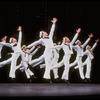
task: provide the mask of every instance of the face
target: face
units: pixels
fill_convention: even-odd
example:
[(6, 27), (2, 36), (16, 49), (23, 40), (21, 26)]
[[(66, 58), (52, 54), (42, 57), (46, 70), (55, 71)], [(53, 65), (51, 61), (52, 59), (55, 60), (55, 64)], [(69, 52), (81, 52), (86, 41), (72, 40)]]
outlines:
[(16, 43), (18, 41), (14, 38), (13, 37), (11, 42), (13, 43)]
[(48, 36), (47, 32), (43, 32), (43, 37), (47, 37)]
[(70, 43), (70, 39), (66, 37), (65, 38), (65, 43)]
[(61, 43), (61, 41), (57, 42), (58, 45), (62, 44)]
[(81, 44), (80, 40), (77, 44), (80, 46)]
[(89, 47), (86, 49), (90, 50), (91, 48), (91, 46), (87, 46)]
[(23, 48), (23, 49), (25, 52), (27, 48), (26, 44)]

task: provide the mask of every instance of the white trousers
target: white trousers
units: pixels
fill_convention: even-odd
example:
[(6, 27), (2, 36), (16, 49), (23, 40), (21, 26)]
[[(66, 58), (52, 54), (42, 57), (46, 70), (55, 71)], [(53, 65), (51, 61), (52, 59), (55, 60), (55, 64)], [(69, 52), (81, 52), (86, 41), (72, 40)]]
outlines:
[(14, 78), (15, 78), (15, 74), (16, 68), (17, 60), (20, 55), (20, 53), (15, 53), (12, 55), (12, 59), (10, 68), (9, 77)]
[(82, 64), (82, 57), (81, 56), (77, 56), (75, 61), (68, 66), (71, 67), (72, 67), (76, 65), (77, 64), (78, 64), (80, 77), (83, 79), (85, 78), (84, 75)]
[[(88, 58), (82, 63), (82, 65), (83, 69), (86, 64), (86, 69), (85, 78), (90, 78), (91, 74), (91, 64), (92, 60)], [(74, 68), (77, 69), (79, 67), (77, 66)]]
[(31, 78), (29, 77), (35, 74), (28, 68), (28, 62), (22, 61), (20, 62), (22, 63), (15, 68), (17, 69), (22, 67), (25, 71), (26, 77), (29, 78)]
[(62, 79), (68, 80), (69, 78), (69, 62), (71, 55), (65, 55), (62, 60), (62, 61), (58, 63), (53, 66), (52, 66), (51, 70), (52, 69), (58, 68), (64, 65), (64, 70), (62, 76), (61, 80)]
[[(59, 77), (58, 74), (58, 68), (54, 68), (56, 69), (53, 69), (54, 79), (55, 79)], [(52, 66), (56, 64), (57, 64), (58, 60), (58, 58), (54, 58), (53, 60), (52, 58)], [(41, 64), (40, 67), (41, 68), (45, 68), (47, 66), (45, 64)]]
[(48, 79), (50, 79), (50, 68), (52, 65), (51, 61), (52, 59), (52, 53), (50, 52), (45, 52), (44, 56), (46, 67), (45, 66), (45, 71), (43, 77), (43, 78)]

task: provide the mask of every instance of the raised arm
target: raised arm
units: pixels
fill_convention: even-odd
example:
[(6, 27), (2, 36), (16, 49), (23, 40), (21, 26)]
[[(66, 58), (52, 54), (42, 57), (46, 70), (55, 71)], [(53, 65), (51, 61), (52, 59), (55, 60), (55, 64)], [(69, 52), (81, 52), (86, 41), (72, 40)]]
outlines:
[(20, 25), (17, 30), (19, 31), (18, 43), (19, 44), (21, 44), (22, 40), (22, 27)]
[(52, 18), (54, 19), (50, 21), (53, 23), (49, 34), (49, 37), (52, 38), (54, 33), (55, 27), (56, 21), (57, 23), (57, 18)]
[(88, 43), (93, 36), (92, 32), (89, 36), (89, 37), (86, 41), (82, 46), (83, 49)]
[(72, 46), (73, 45), (79, 35), (80, 31), (81, 33), (81, 28), (77, 28), (79, 29), (76, 29), (76, 33), (74, 37), (71, 42)]
[(97, 44), (99, 41), (99, 39), (96, 39), (94, 44), (91, 49), (93, 51), (97, 45)]

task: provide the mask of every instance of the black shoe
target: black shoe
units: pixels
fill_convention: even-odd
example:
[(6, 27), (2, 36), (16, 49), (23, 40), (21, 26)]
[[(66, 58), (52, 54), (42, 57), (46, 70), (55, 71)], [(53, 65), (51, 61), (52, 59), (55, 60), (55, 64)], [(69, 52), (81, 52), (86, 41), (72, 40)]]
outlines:
[(59, 78), (55, 78), (54, 81), (54, 83), (60, 83), (60, 79)]
[(90, 83), (91, 83), (91, 79), (90, 78), (86, 78), (87, 82)]
[(16, 82), (15, 78), (11, 78), (10, 76), (9, 81), (9, 83), (16, 83)]
[(32, 74), (31, 78), (33, 79), (37, 79), (34, 74), (33, 76)]
[(29, 77), (27, 80), (28, 83), (32, 83), (32, 81)]
[(69, 85), (70, 84), (68, 80), (64, 79), (62, 81), (63, 83), (67, 83)]
[(52, 81), (50, 79), (46, 79), (45, 78), (44, 83), (48, 83), (52, 84)]
[(86, 79), (82, 79), (82, 83), (88, 83), (87, 79), (85, 78)]

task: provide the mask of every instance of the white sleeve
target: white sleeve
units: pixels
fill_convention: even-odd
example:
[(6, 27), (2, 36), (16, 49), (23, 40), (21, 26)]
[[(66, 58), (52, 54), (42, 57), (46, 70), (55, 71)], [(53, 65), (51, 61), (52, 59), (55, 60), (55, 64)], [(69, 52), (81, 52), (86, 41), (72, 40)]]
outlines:
[(49, 37), (52, 38), (54, 34), (55, 26), (55, 24), (52, 24), (51, 31), (50, 29)]
[(35, 46), (34, 46), (27, 52), (30, 53), (35, 49)]
[(79, 35), (77, 32), (71, 42), (72, 46), (73, 45)]
[(88, 51), (87, 53), (87, 49), (84, 53), (83, 51), (83, 56), (86, 55), (87, 55)]
[(84, 44), (82, 45), (82, 49), (83, 48), (87, 45), (90, 40), (90, 38), (88, 38)]
[(41, 44), (42, 44), (41, 38), (40, 40), (34, 42), (27, 46), (29, 48), (33, 47), (31, 46), (35, 46)]
[(12, 45), (9, 43), (0, 42), (1, 45), (4, 45), (8, 47), (12, 48)]
[(77, 49), (77, 45), (73, 46), (71, 47), (76, 50)]
[(23, 32), (19, 31), (18, 43), (19, 44), (21, 44), (22, 40), (22, 33)]
[(32, 55), (32, 56), (36, 54), (39, 49), (37, 48), (31, 53)]
[(93, 51), (97, 45), (97, 43), (94, 43), (94, 44), (91, 49)]
[(56, 48), (60, 48), (60, 49), (64, 46), (60, 45), (56, 45), (58, 46), (53, 46), (54, 50)]

